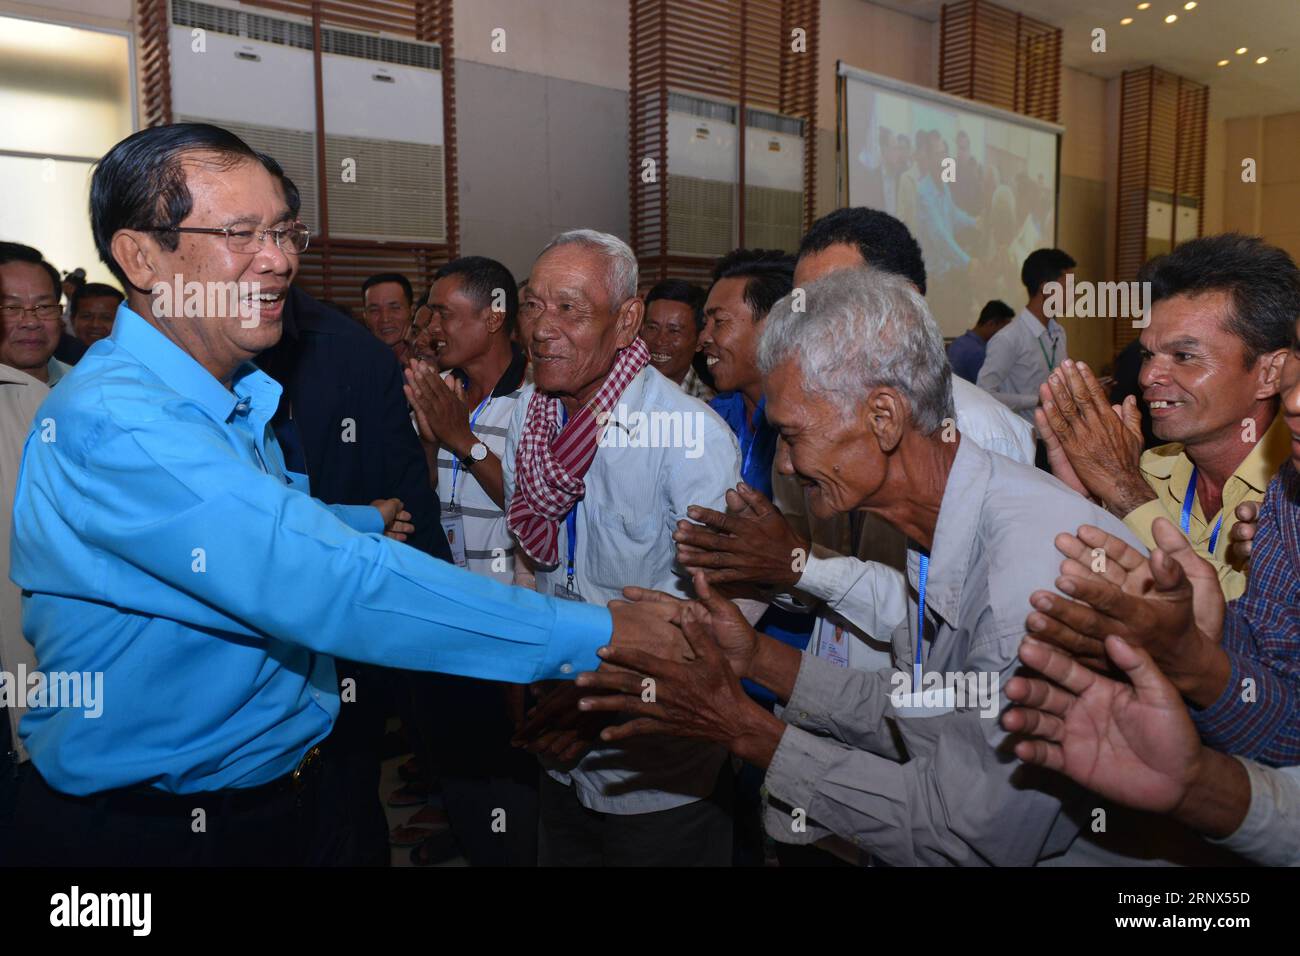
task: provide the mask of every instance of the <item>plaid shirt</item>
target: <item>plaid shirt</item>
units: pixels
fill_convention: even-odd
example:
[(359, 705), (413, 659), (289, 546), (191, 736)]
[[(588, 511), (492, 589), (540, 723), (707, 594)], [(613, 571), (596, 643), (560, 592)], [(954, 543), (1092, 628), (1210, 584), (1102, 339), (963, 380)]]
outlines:
[(1231, 678), (1221, 697), (1209, 707), (1192, 713), (1205, 743), (1226, 752), (1276, 766), (1300, 765), (1300, 475), (1288, 461), (1269, 485), (1261, 510), (1245, 595), (1227, 605), (1222, 644), (1231, 662)]

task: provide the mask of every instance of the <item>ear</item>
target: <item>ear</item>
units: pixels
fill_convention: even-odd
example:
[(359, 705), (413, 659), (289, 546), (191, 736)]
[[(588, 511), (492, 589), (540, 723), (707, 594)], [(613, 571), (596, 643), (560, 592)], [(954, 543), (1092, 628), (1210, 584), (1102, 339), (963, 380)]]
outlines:
[(879, 386), (871, 391), (864, 402), (859, 405), (859, 424), (876, 439), (882, 452), (888, 454), (900, 444), (909, 421), (906, 402), (896, 389), (886, 386)]
[(125, 274), (128, 282), (137, 289), (149, 293), (157, 282), (171, 279), (158, 274), (158, 250), (155, 241), (146, 233), (129, 229), (119, 229), (110, 240), (110, 250), (114, 258)]
[(482, 317), (488, 332), (491, 334), (495, 334), (502, 329), (505, 324), (506, 317), (504, 313), (495, 311), (490, 305), (482, 311)]
[(638, 334), (644, 317), (644, 302), (638, 297), (629, 300), (623, 304), (616, 319), (618, 348), (624, 348), (630, 345)]
[(1261, 355), (1257, 360), (1257, 390), (1255, 396), (1256, 400), (1261, 400), (1273, 397), (1281, 392), (1281, 380), (1282, 370), (1287, 358), (1289, 349), (1281, 349)]

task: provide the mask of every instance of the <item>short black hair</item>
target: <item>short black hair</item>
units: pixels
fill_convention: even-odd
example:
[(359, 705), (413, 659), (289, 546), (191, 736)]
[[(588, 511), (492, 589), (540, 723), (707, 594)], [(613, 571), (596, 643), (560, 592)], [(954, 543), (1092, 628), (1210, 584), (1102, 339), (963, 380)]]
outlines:
[(1077, 265), (1076, 261), (1067, 253), (1061, 249), (1045, 249), (1032, 251), (1023, 262), (1021, 273), (1021, 279), (1031, 299), (1038, 294), (1044, 284), (1059, 280), (1065, 272)]
[(680, 302), (689, 306), (692, 310), (695, 320), (697, 331), (702, 331), (704, 324), (704, 306), (707, 300), (707, 292), (699, 286), (682, 279), (670, 278), (661, 281), (653, 286), (646, 294), (644, 301), (647, 312), (651, 303), (660, 300)]
[(83, 300), (104, 297), (113, 297), (119, 304), (126, 298), (118, 288), (102, 283), (87, 283), (70, 297), (70, 315), (75, 317), (80, 304)]
[[(207, 123), (177, 123), (143, 129), (115, 144), (96, 165), (92, 179), (90, 205), (92, 230), (99, 257), (124, 287), (129, 284), (124, 271), (114, 259), (110, 247), (113, 236), (120, 229), (175, 228), (190, 214), (193, 205), (183, 164), (185, 154), (200, 151), (218, 154), (221, 164), (229, 169), (243, 162), (259, 162), (284, 183), (283, 169), (272, 158), (257, 152), (233, 132)], [(176, 232), (156, 232), (158, 244), (169, 251), (176, 249), (179, 240)]]
[(18, 243), (10, 242), (0, 242), (0, 266), (13, 262), (23, 262), (41, 266), (50, 277), (56, 301), (62, 301), (62, 281), (58, 271), (55, 267), (45, 260), (41, 252), (33, 247)]
[(864, 207), (847, 207), (833, 211), (815, 222), (802, 239), (798, 254), (800, 258), (838, 244), (855, 245), (867, 265), (908, 279), (923, 296), (926, 292), (926, 271), (921, 247), (902, 221), (881, 210)]
[(403, 275), (399, 273), (381, 273), (370, 276), (360, 285), (363, 298), (367, 290), (373, 286), (384, 283), (396, 283), (401, 286), (409, 304), (414, 304), (413, 289), (409, 280)]
[(519, 287), (512, 273), (499, 261), (484, 256), (466, 256), (451, 261), (436, 271), (435, 280), (457, 275), (462, 276), (462, 287), (465, 293), (475, 301), (480, 309), (491, 305), (497, 289), (501, 289), (505, 300), (505, 328), (508, 335), (513, 334), (517, 326), (519, 303)]
[(747, 280), (744, 295), (744, 299), (751, 309), (756, 322), (762, 320), (777, 302), (792, 291), (796, 259), (782, 250), (748, 249), (736, 249), (719, 259), (713, 271), (713, 283), (729, 278), (743, 278)]
[(1243, 341), (1246, 368), (1250, 368), (1261, 354), (1291, 347), (1300, 310), (1300, 271), (1289, 253), (1258, 238), (1233, 232), (1188, 240), (1169, 252), (1145, 263), (1138, 280), (1151, 283), (1151, 304), (1179, 295), (1193, 296), (1214, 291), (1229, 292), (1233, 307), (1224, 327)]
[(987, 302), (981, 310), (977, 323), (977, 327), (984, 324), (1013, 318), (1016, 314), (1014, 310), (1003, 301), (994, 299)]

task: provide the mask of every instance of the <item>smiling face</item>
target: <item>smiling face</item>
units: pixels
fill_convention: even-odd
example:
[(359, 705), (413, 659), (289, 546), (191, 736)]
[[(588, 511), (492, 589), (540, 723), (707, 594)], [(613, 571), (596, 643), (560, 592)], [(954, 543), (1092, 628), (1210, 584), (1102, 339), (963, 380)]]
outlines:
[(680, 385), (686, 376), (699, 343), (699, 332), (695, 319), (694, 309), (687, 303), (659, 298), (647, 306), (640, 334), (650, 351), (650, 361), (661, 374)]
[[(176, 250), (161, 248), (153, 233), (121, 229), (112, 238), (112, 251), (134, 287), (156, 291), (151, 301), (137, 304), (146, 318), (223, 382), (242, 363), (278, 342), (281, 332), (284, 303), (300, 257), (281, 250), (270, 236), (253, 252), (233, 252), (222, 235), (180, 233)], [(180, 225), (187, 227), (227, 227), (233, 230), (286, 229), (293, 223), (280, 181), (253, 159), (230, 165), (227, 157), (194, 150), (181, 160), (192, 202), (191, 212)], [(188, 290), (194, 282), (205, 293), (200, 315), (186, 315), (188, 296), (175, 288), (177, 275)], [(239, 289), (239, 308), (231, 309), (223, 291)], [(163, 296), (162, 287), (176, 291)]]
[(74, 335), (88, 347), (100, 339), (105, 338), (111, 333), (119, 300), (111, 296), (83, 296), (78, 300), (76, 313), (72, 317)]
[(748, 280), (742, 276), (718, 280), (711, 289), (705, 307), (705, 326), (699, 337), (699, 350), (704, 354), (718, 392), (736, 391), (759, 386), (761, 377), (756, 364), (756, 348), (762, 329), (762, 321), (755, 321), (754, 313), (744, 296)]
[[(0, 333), (0, 362), (44, 380), (43, 370), (58, 345), (61, 331), (61, 311), (58, 307), (59, 295), (46, 269), (37, 263), (12, 261), (0, 266), (0, 305), (21, 307), (25, 310), (11, 317), (6, 313)], [(49, 316), (39, 315), (30, 310), (42, 307), (42, 312), (49, 311)]]
[(520, 329), (534, 369), (534, 379), (539, 390), (582, 403), (590, 399), (608, 374), (619, 351), (632, 343), (638, 333), (643, 313), (642, 302), (636, 298), (613, 303), (606, 282), (609, 269), (609, 258), (598, 250), (578, 243), (568, 243), (549, 250), (536, 261), (521, 300)]
[(763, 381), (767, 420), (781, 435), (776, 458), (776, 467), (781, 474), (795, 476), (806, 489), (810, 513), (824, 519), (865, 506), (883, 483), (886, 472), (886, 457), (867, 423), (873, 396), (869, 395), (853, 418), (847, 418), (824, 397), (804, 390), (801, 373), (795, 361), (789, 360), (777, 366)]
[(439, 368), (444, 371), (463, 367), (469, 362), (485, 353), (491, 346), (493, 331), (500, 327), (500, 320), (488, 306), (480, 306), (464, 289), (464, 275), (456, 274), (438, 279), (433, 285), (428, 301), (428, 317), (423, 332), (417, 336), (415, 348), (417, 353), (433, 355)]
[(1158, 301), (1152, 309), (1150, 325), (1141, 332), (1143, 363), (1139, 381), (1150, 409), (1154, 434), (1159, 438), (1192, 446), (1241, 432), (1243, 419), (1258, 413), (1276, 392), (1276, 380), (1270, 373), (1275, 353), (1262, 354), (1248, 369), (1245, 364), (1243, 342), (1225, 327), (1233, 306), (1229, 292), (1213, 291), (1193, 296), (1179, 295)]
[(390, 348), (400, 342), (406, 334), (411, 323), (413, 307), (406, 294), (404, 287), (397, 282), (380, 282), (369, 287), (364, 294), (364, 315), (367, 326), (374, 335)]

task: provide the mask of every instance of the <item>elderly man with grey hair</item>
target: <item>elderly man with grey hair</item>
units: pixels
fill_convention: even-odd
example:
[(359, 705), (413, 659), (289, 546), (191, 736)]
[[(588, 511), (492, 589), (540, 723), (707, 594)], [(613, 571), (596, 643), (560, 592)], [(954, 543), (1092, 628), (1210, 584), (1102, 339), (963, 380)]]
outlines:
[[(785, 439), (776, 466), (804, 483), (812, 511), (821, 517), (861, 509), (882, 519), (908, 537), (907, 573), (866, 574), (872, 591), (835, 608), (872, 636), (890, 641), (892, 666), (871, 672), (847, 668), (757, 634), (696, 575), (701, 601), (683, 604), (684, 627), (695, 658), (678, 664), (641, 653), (601, 652), (606, 661), (630, 670), (580, 674), (578, 687), (607, 693), (579, 701), (585, 712), (621, 711), (636, 718), (602, 732), (608, 742), (668, 733), (717, 743), (766, 770), (768, 832), (784, 842), (811, 842), (829, 832), (889, 865), (1035, 865), (1049, 862), (1128, 861), (1129, 845), (1110, 857), (1090, 845), (1096, 800), (1012, 759), (997, 716), (1007, 704), (1001, 688), (1014, 673), (1032, 592), (1052, 587), (1060, 560), (1053, 543), (1057, 531), (1091, 523), (1138, 546), (1121, 522), (1039, 470), (987, 451), (944, 424), (953, 416), (951, 378), (941, 338), (921, 296), (905, 279), (872, 270), (843, 270), (806, 286), (806, 314), (794, 312), (788, 297), (771, 311), (758, 350), (769, 419)], [(784, 705), (779, 717), (753, 704), (739, 684), (746, 677), (770, 688)], [(652, 679), (656, 699), (644, 701), (638, 689)], [(900, 609), (892, 621), (881, 608)]]
[[(535, 385), (524, 388), (507, 432), (503, 471), (508, 527), (535, 568), (537, 590), (560, 598), (601, 604), (621, 598), (624, 586), (637, 585), (679, 595), (688, 594), (690, 582), (676, 569), (672, 529), (693, 501), (722, 507), (726, 490), (739, 480), (740, 458), (736, 439), (721, 418), (650, 366), (648, 350), (638, 335), (644, 308), (637, 294), (637, 262), (630, 248), (618, 238), (588, 229), (559, 234), (540, 254), (521, 295), (520, 336), (533, 361)], [(542, 759), (545, 770), (540, 784), (539, 857), (540, 865), (727, 865), (731, 862), (730, 772), (722, 746), (662, 737), (591, 749), (608, 717), (579, 713), (571, 683), (550, 690), (519, 735)]]

